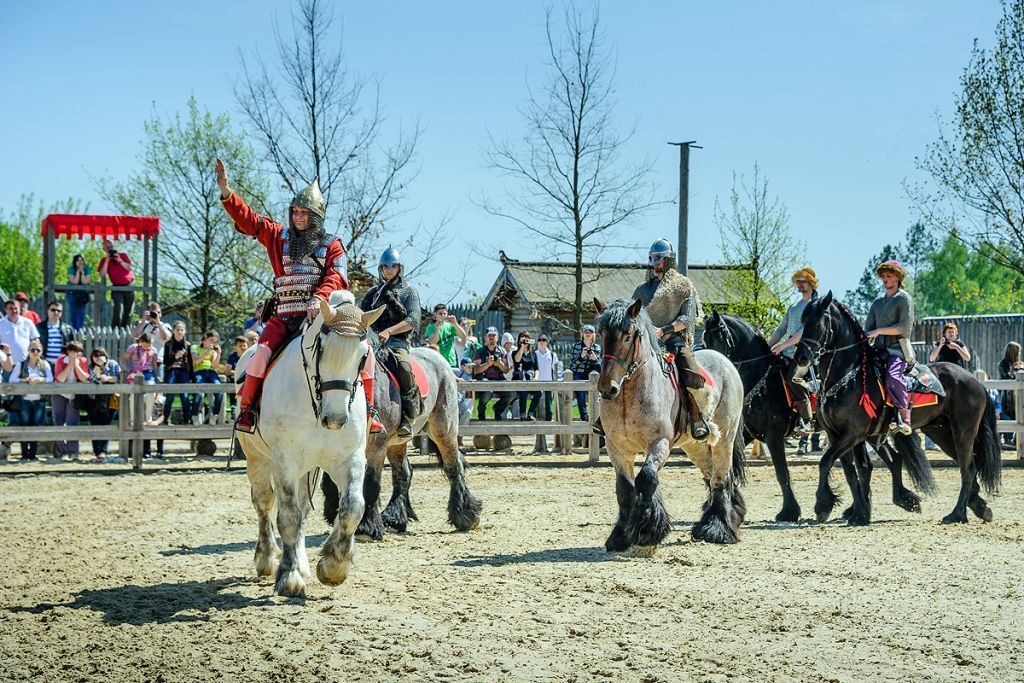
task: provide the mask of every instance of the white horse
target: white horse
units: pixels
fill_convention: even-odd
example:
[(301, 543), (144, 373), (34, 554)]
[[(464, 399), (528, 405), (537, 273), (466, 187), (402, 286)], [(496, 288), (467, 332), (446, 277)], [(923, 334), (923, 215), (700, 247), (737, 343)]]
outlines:
[[(352, 293), (342, 290), (331, 295), (331, 304), (321, 302), (321, 312), (300, 336), (289, 343), (265, 379), (259, 426), (255, 434), (237, 433), (238, 440), (246, 455), (253, 504), (257, 512), (259, 531), (254, 560), (258, 576), (269, 576), (276, 571), (275, 594), (287, 596), (304, 596), (306, 579), (311, 576), (305, 545), (305, 522), (316, 485), (314, 472), (318, 468), (330, 474), (342, 493), (332, 531), (323, 546), (316, 573), (322, 584), (337, 585), (346, 579), (351, 566), (354, 549), (354, 532), (364, 512), (363, 486), (367, 429), (365, 396), (358, 382), (360, 369), (369, 349), (365, 333), (384, 308), (365, 313), (355, 305)], [(277, 499), (277, 528), (283, 543), (283, 555), (278, 550), (270, 515)], [(236, 367), (240, 376), (254, 347), (245, 352)]]

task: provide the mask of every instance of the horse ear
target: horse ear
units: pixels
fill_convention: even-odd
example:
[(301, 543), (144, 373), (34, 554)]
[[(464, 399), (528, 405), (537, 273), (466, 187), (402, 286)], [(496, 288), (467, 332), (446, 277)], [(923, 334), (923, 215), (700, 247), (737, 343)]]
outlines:
[(374, 322), (379, 318), (386, 309), (386, 306), (382, 306), (362, 314), (360, 324), (365, 329), (369, 329)]
[(627, 310), (628, 315), (632, 318), (636, 318), (642, 308), (643, 304), (642, 300), (636, 299), (629, 307)]
[(594, 296), (593, 301), (597, 314), (603, 313), (606, 308), (606, 304), (602, 301)]
[(823, 299), (821, 304), (822, 308), (828, 308), (829, 306), (834, 300), (833, 293), (830, 289)]
[(322, 299), (318, 299), (321, 314), (324, 324), (329, 324), (335, 316), (335, 312), (327, 302)]

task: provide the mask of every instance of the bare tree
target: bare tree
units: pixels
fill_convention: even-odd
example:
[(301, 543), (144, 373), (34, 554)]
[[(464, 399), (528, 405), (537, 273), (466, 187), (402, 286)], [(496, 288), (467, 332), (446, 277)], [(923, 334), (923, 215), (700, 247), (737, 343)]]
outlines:
[(616, 228), (635, 219), (659, 203), (650, 177), (651, 165), (648, 160), (633, 164), (621, 161), (621, 151), (633, 133), (619, 134), (614, 124), (615, 87), (614, 70), (596, 8), (588, 15), (571, 5), (565, 9), (561, 28), (555, 26), (552, 9), (547, 10), (545, 25), (549, 56), (546, 81), (537, 93), (531, 88), (521, 112), (526, 127), (523, 135), (514, 141), (491, 138), (486, 158), (490, 166), (512, 181), (503, 203), (481, 200), (481, 206), (493, 215), (511, 220), (541, 239), (552, 258), (566, 258), (575, 264), (575, 286), (572, 298), (565, 297), (573, 312), (573, 328), (578, 331), (583, 323), (584, 260), (595, 260), (615, 235)]
[(908, 191), (924, 214), (925, 220), (1001, 265), (1024, 275), (1024, 38), (1024, 0), (1003, 0), (1003, 15), (996, 28), (996, 46), (990, 53), (975, 43), (970, 60), (961, 78), (962, 91), (955, 100), (956, 112), (949, 133), (941, 121), (938, 139), (917, 162), (917, 167), (930, 175), (933, 186), (908, 186)]
[[(326, 202), (341, 225), (339, 232), (351, 261), (361, 266), (374, 257), (381, 240), (401, 244), (428, 242), (444, 234), (441, 230), (419, 229), (404, 232), (400, 239), (391, 234), (390, 222), (399, 215), (396, 206), (403, 197), (406, 186), (415, 176), (414, 157), (421, 130), (418, 122), (410, 129), (400, 128), (393, 144), (387, 148), (379, 144), (386, 116), (380, 102), (380, 81), (352, 73), (347, 69), (339, 36), (336, 49), (331, 44), (331, 29), (334, 18), (330, 5), (322, 0), (297, 0), (291, 15), (292, 31), (286, 36), (275, 26), (277, 67), (272, 71), (257, 53), (251, 60), (240, 54), (243, 77), (235, 88), (235, 96), (252, 133), (264, 150), (270, 173), (278, 177), (289, 197), (318, 177)], [(261, 207), (270, 216), (269, 207)]]
[(785, 310), (785, 303), (792, 295), (789, 279), (792, 270), (804, 259), (804, 244), (790, 234), (788, 211), (779, 198), (769, 196), (768, 181), (761, 173), (759, 165), (755, 163), (751, 184), (747, 183), (742, 175), (733, 174), (733, 185), (729, 198), (728, 210), (723, 209), (716, 198), (714, 213), (714, 220), (720, 231), (723, 264), (736, 267), (726, 271), (724, 286), (737, 295), (737, 299), (729, 308), (747, 318), (760, 329), (765, 330), (776, 323)]

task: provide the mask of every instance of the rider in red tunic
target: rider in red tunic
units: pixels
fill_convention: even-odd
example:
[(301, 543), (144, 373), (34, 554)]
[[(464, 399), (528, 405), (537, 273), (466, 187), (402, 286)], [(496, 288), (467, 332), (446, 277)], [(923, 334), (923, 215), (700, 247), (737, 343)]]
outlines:
[[(256, 213), (228, 186), (224, 164), (217, 159), (217, 178), (223, 205), (239, 232), (255, 238), (266, 248), (274, 274), (273, 316), (267, 322), (245, 372), (246, 378), (238, 394), (240, 413), (235, 425), (237, 430), (254, 433), (260, 392), (270, 358), (286, 339), (290, 330), (295, 330), (304, 318), (312, 319), (319, 311), (319, 300), (328, 301), (334, 291), (348, 288), (346, 277), (347, 263), (345, 251), (339, 238), (326, 234), (323, 225), (325, 204), (317, 182), (296, 194), (290, 205), (290, 227), (286, 227)], [(364, 375), (363, 379), (368, 405), (372, 407), (373, 379)], [(383, 429), (374, 418), (371, 432)]]

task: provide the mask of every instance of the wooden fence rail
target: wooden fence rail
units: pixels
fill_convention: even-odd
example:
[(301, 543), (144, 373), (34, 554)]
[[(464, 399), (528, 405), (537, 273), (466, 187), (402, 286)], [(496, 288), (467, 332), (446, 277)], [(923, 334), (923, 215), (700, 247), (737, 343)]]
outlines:
[[(106, 426), (81, 425), (72, 427), (62, 426), (0, 427), (0, 441), (119, 440), (122, 454), (132, 452), (134, 469), (142, 469), (142, 441), (156, 439), (173, 440), (228, 439), (232, 438), (233, 426), (224, 418), (224, 400), (219, 424), (203, 425), (147, 425), (144, 410), (146, 394), (234, 394), (234, 383), (164, 384), (147, 385), (139, 375), (132, 384), (48, 383), (31, 385), (26, 383), (0, 383), (0, 395), (10, 396), (36, 394), (46, 396), (58, 394), (120, 395), (119, 423)], [(591, 437), (591, 422), (601, 415), (597, 387), (598, 372), (592, 372), (588, 380), (480, 382), (471, 382), (459, 387), (465, 391), (516, 392), (549, 392), (559, 395), (553, 420), (522, 422), (487, 420), (474, 420), (460, 427), (460, 436), (488, 435), (531, 436), (554, 435), (562, 453), (572, 453), (572, 436), (586, 435), (590, 462), (597, 462), (599, 455), (599, 439)], [(1016, 434), (1016, 456), (1024, 461), (1024, 371), (1019, 371), (1014, 380), (988, 380), (983, 383), (988, 390), (1013, 391), (1016, 420), (1000, 420), (997, 424), (998, 432)], [(572, 399), (575, 391), (587, 391), (590, 423), (572, 419)]]

